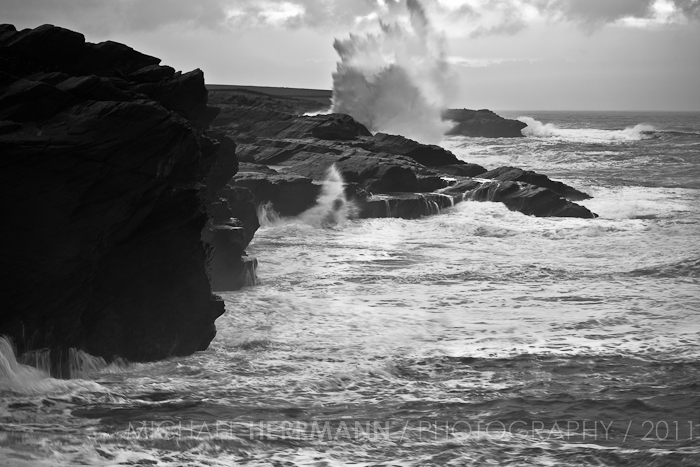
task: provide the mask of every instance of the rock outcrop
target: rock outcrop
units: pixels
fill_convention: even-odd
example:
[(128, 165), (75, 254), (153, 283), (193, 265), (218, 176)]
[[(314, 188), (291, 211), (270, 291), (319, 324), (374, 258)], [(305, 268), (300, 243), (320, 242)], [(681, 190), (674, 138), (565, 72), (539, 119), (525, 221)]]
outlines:
[(591, 198), (591, 196), (565, 184), (560, 182), (551, 180), (545, 175), (534, 172), (512, 167), (502, 167), (480, 174), (478, 177), (502, 181), (518, 181), (523, 182), (540, 187), (549, 189), (560, 196), (569, 200), (574, 201), (586, 200)]
[(0, 240), (2, 247), (0, 333), (11, 337), (19, 351), (49, 348), (57, 363), (68, 348), (77, 348), (107, 359), (118, 356), (132, 360), (153, 360), (205, 349), (215, 334), (214, 320), (224, 312), (223, 300), (212, 294), (208, 266), (213, 250), (201, 237), (235, 246), (217, 257), (242, 272), (250, 267), (242, 252), (258, 223), (249, 192), (223, 198), (219, 193), (237, 170), (234, 141), (219, 133), (206, 134), (206, 129), (219, 110), (208, 105), (208, 93), (201, 70), (181, 74), (158, 60), (116, 42), (87, 43), (82, 34), (49, 25), (19, 32), (11, 25), (0, 25), (0, 196), (3, 200)]
[(525, 183), (511, 182), (494, 182), (484, 183), (474, 180), (464, 180), (438, 192), (465, 200), (500, 202), (512, 210), (539, 217), (569, 217), (588, 218), (595, 217), (588, 209), (567, 200), (551, 190)]
[[(412, 218), (435, 213), (465, 199), (500, 202), (512, 209), (534, 216), (596, 217), (589, 210), (572, 202), (588, 198), (586, 194), (536, 173), (508, 167), (490, 171), (476, 164), (466, 163), (440, 146), (422, 144), (401, 136), (378, 133), (374, 135), (347, 115), (334, 114), (303, 116), (308, 106), (299, 98), (282, 99), (256, 91), (252, 93), (240, 89), (214, 91), (210, 99), (223, 109), (211, 125), (237, 142), (239, 159), (247, 164), (240, 175), (231, 181), (229, 185), (250, 188), (258, 205), (270, 203), (277, 212), (285, 216), (297, 215), (314, 205), (329, 166), (335, 166), (349, 186), (346, 194), (359, 206), (359, 217), (399, 217)], [(482, 126), (484, 131), (500, 124), (500, 130), (525, 127), (521, 122), (506, 120), (485, 111), (478, 111), (479, 118), (493, 122)], [(470, 111), (463, 110), (446, 115), (467, 120)]]
[(444, 120), (452, 121), (455, 125), (445, 134), (450, 135), (459, 135), (473, 137), (487, 137), (491, 138), (508, 137), (524, 137), (521, 131), (528, 125), (517, 120), (506, 119), (487, 109), (478, 110), (460, 109), (449, 109), (444, 112), (442, 116)]

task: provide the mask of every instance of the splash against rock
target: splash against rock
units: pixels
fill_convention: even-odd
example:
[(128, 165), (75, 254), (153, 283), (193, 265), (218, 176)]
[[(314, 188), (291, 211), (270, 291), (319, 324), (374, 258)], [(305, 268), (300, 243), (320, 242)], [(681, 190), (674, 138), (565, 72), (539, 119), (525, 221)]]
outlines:
[(442, 121), (441, 114), (457, 93), (457, 80), (447, 61), (444, 37), (433, 29), (421, 4), (416, 0), (407, 0), (406, 5), (409, 14), (408, 25), (404, 23), (400, 14), (393, 14), (389, 22), (379, 21), (380, 30), (378, 34), (369, 34), (362, 36), (350, 34), (349, 39), (335, 40), (334, 47), (341, 58), (333, 75), (333, 112), (349, 114), (371, 131), (398, 134), (426, 143), (438, 143), (452, 124)]

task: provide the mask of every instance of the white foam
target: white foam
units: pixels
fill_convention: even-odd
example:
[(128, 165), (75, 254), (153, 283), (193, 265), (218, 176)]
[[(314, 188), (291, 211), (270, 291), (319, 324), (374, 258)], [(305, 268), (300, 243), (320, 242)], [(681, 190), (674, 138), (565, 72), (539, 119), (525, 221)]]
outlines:
[(552, 138), (564, 140), (583, 142), (611, 142), (636, 141), (651, 138), (647, 133), (656, 130), (652, 125), (640, 124), (620, 130), (612, 130), (588, 128), (576, 128), (574, 129), (562, 128), (552, 123), (544, 123), (533, 118), (525, 116), (521, 116), (516, 119), (529, 125), (521, 131), (526, 136), (540, 138)]
[(304, 113), (303, 116), (311, 116), (324, 115), (328, 115), (332, 113), (332, 107), (329, 107), (329, 108), (322, 110)]
[[(7, 338), (0, 336), (0, 393), (7, 392), (26, 395), (68, 391), (75, 389), (85, 389), (97, 391), (104, 390), (99, 384), (84, 381), (68, 380), (60, 380), (51, 378), (47, 371), (35, 368), (18, 362), (15, 353), (14, 348)], [(85, 361), (84, 355), (81, 360)]]
[(341, 58), (333, 75), (333, 111), (348, 114), (374, 132), (383, 132), (402, 135), (426, 143), (438, 143), (451, 126), (449, 122), (442, 121), (441, 113), (456, 96), (457, 81), (447, 60), (443, 36), (433, 29), (420, 3), (416, 0), (408, 0), (406, 4), (411, 19), (404, 24), (397, 8), (391, 9), (392, 15), (386, 22), (381, 22), (378, 34), (352, 35), (346, 40), (335, 40), (334, 47)]
[(41, 387), (43, 381), (50, 377), (48, 374), (37, 369), (18, 363), (15, 354), (14, 349), (9, 341), (4, 337), (0, 337), (0, 391), (25, 392), (33, 392)]
[(258, 207), (257, 212), (258, 219), (261, 227), (268, 227), (281, 224), (282, 220), (281, 216), (275, 211), (273, 206), (271, 202), (266, 202)]
[(336, 167), (333, 165), (328, 169), (326, 178), (323, 180), (321, 192), (317, 200), (317, 204), (298, 216), (301, 221), (312, 226), (325, 228), (344, 225), (348, 219), (356, 216), (356, 206), (346, 198), (344, 189), (345, 185), (344, 181), (340, 173)]
[(274, 210), (274, 206), (270, 203), (265, 203), (258, 208), (258, 218), (262, 227), (268, 227), (293, 226), (300, 227), (300, 224), (316, 228), (332, 228), (344, 226), (348, 220), (357, 216), (357, 207), (354, 202), (348, 200), (345, 194), (345, 183), (339, 171), (334, 164), (329, 167), (326, 177), (322, 182), (321, 190), (315, 205), (293, 218), (283, 218)]

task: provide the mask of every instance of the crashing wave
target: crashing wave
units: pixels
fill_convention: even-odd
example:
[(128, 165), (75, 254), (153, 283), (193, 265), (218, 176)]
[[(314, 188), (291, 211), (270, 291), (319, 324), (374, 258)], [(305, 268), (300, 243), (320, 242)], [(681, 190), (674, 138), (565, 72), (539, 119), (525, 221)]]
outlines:
[(611, 130), (587, 128), (561, 128), (551, 123), (543, 123), (533, 118), (524, 116), (516, 119), (529, 125), (521, 131), (526, 137), (547, 138), (584, 142), (613, 142), (636, 141), (647, 139), (651, 139), (655, 137), (656, 130), (652, 125), (640, 124), (620, 130)]
[(452, 125), (442, 120), (441, 114), (454, 99), (457, 89), (457, 80), (448, 61), (443, 36), (433, 29), (421, 4), (416, 0), (407, 0), (406, 6), (410, 15), (408, 26), (403, 24), (399, 15), (395, 14), (388, 23), (380, 21), (379, 34), (351, 35), (348, 39), (335, 41), (334, 46), (341, 59), (333, 76), (333, 112), (348, 114), (374, 132), (397, 134), (425, 143), (439, 143)]
[(326, 178), (322, 181), (322, 188), (317, 200), (316, 205), (301, 213), (298, 217), (301, 221), (315, 227), (328, 228), (337, 226), (341, 226), (350, 218), (356, 217), (357, 213), (357, 209), (354, 203), (346, 198), (345, 191), (345, 183), (341, 174), (333, 164), (328, 170)]

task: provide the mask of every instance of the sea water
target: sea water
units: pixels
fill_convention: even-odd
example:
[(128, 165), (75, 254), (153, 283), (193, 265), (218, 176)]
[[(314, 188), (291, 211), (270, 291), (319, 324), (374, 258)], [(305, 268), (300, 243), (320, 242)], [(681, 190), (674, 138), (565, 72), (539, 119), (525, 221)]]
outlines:
[[(248, 249), (259, 261), (259, 285), (223, 295), (228, 312), (217, 320), (218, 334), (207, 351), (154, 363), (109, 366), (89, 372), (81, 379), (58, 381), (13, 361), (10, 349), (2, 349), (0, 393), (0, 465), (328, 465), (585, 465), (700, 465), (700, 113), (498, 112), (528, 122), (525, 139), (450, 138), (441, 144), (460, 158), (490, 168), (511, 165), (544, 173), (595, 196), (581, 203), (601, 216), (597, 219), (535, 218), (512, 212), (499, 203), (464, 202), (419, 220), (386, 219), (340, 220), (315, 211), (305, 217), (266, 221)], [(327, 195), (337, 192), (337, 178), (331, 178)]]

